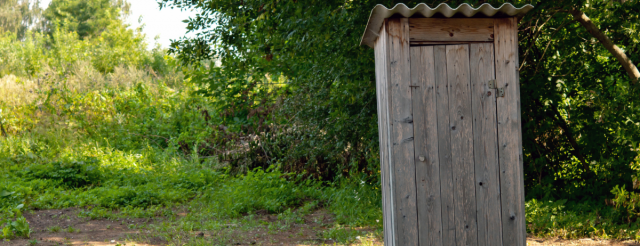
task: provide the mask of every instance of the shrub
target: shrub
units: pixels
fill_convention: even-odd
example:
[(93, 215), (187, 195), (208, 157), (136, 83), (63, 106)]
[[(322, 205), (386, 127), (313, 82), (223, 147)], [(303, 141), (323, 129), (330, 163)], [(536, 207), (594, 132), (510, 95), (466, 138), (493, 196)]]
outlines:
[(33, 180), (34, 179), (44, 179), (53, 180), (62, 185), (69, 188), (79, 188), (81, 187), (98, 185), (103, 178), (103, 174), (99, 169), (98, 165), (96, 165), (98, 161), (93, 158), (86, 158), (84, 161), (56, 162), (50, 164), (40, 165), (32, 165), (26, 168), (23, 172), (23, 177)]

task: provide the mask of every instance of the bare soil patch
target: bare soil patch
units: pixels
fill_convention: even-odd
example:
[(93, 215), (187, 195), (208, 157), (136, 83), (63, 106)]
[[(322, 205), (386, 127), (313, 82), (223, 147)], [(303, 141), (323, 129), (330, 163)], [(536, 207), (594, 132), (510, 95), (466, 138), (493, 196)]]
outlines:
[(603, 240), (587, 238), (580, 239), (574, 240), (569, 240), (557, 238), (548, 238), (546, 239), (534, 238), (531, 237), (527, 239), (527, 246), (559, 246), (582, 245), (596, 245), (619, 246), (640, 246), (638, 243), (631, 240), (627, 241), (609, 240)]
[[(65, 209), (61, 210), (43, 210), (24, 213), (33, 232), (30, 239), (16, 239), (8, 241), (0, 241), (0, 245), (32, 245), (33, 240), (37, 240), (37, 245), (51, 246), (56, 245), (134, 245), (145, 246), (170, 244), (159, 233), (149, 229), (131, 229), (130, 225), (149, 225), (163, 219), (133, 219), (115, 220), (99, 219), (93, 220), (78, 216), (80, 209)], [(260, 211), (256, 212), (253, 216), (258, 225), (250, 228), (236, 224), (229, 224), (224, 229), (216, 231), (197, 231), (185, 233), (179, 236), (186, 242), (213, 242), (217, 245), (332, 245), (338, 241), (322, 237), (322, 232), (331, 228), (334, 223), (333, 215), (323, 208), (302, 217), (304, 223), (293, 223), (286, 225), (275, 215)], [(364, 237), (353, 242), (360, 245), (363, 241), (368, 245), (383, 245), (381, 239), (373, 237)], [(372, 232), (374, 229), (364, 228), (351, 228), (361, 232)], [(185, 217), (187, 212), (177, 214)], [(67, 228), (73, 228), (72, 232)]]
[[(335, 221), (333, 215), (325, 209), (320, 209), (302, 217), (304, 223), (298, 224), (291, 224), (288, 229), (280, 230), (274, 232), (269, 230), (264, 227), (246, 231), (238, 231), (234, 232), (233, 242), (229, 242), (233, 245), (326, 245), (333, 245), (338, 242), (334, 239), (323, 237), (321, 234), (332, 227)], [(278, 216), (261, 213), (258, 219), (266, 225), (278, 223)], [(384, 245), (380, 238), (371, 237), (358, 240), (353, 244), (359, 244), (366, 240), (367, 245)], [(362, 232), (373, 232), (373, 230), (368, 228), (350, 228)]]
[[(50, 246), (57, 245), (137, 245), (141, 246), (166, 245), (171, 243), (158, 233), (150, 229), (134, 229), (142, 225), (149, 225), (162, 220), (162, 218), (150, 219), (128, 219), (112, 220), (102, 219), (92, 220), (88, 218), (78, 216), (80, 209), (64, 209), (62, 210), (43, 210), (24, 213), (25, 217), (29, 222), (33, 232), (30, 239), (18, 239), (7, 241), (0, 241), (0, 245), (29, 245), (36, 240), (38, 245)], [(250, 227), (236, 224), (228, 224), (225, 229), (214, 231), (198, 231), (183, 233), (182, 238), (186, 242), (214, 243), (218, 245), (329, 245), (340, 244), (336, 239), (328, 238), (325, 233), (333, 228), (335, 223), (333, 215), (325, 209), (319, 209), (302, 217), (302, 223), (295, 223), (285, 224), (277, 215), (269, 214), (264, 211), (257, 211), (252, 217), (258, 225)], [(568, 240), (557, 238), (537, 238), (529, 237), (526, 245), (534, 246), (604, 245), (617, 246), (640, 246), (640, 244), (632, 241), (623, 241), (590, 239)], [(383, 245), (382, 237), (376, 236), (362, 237), (352, 242), (352, 245)], [(370, 236), (374, 230), (369, 228), (349, 228)], [(183, 212), (179, 216), (184, 216), (189, 212)]]
[[(138, 230), (130, 229), (128, 225), (137, 225), (151, 223), (149, 219), (106, 220), (107, 219), (93, 220), (78, 216), (79, 209), (62, 209), (60, 210), (43, 210), (30, 212), (26, 212), (24, 215), (30, 225), (32, 232), (30, 239), (16, 239), (2, 242), (3, 245), (31, 245), (30, 241), (36, 240), (38, 245), (108, 245), (123, 244), (132, 239), (138, 237), (140, 233)], [(149, 243), (142, 243), (136, 242), (135, 245), (163, 245), (162, 240), (154, 239), (156, 240), (149, 240)]]

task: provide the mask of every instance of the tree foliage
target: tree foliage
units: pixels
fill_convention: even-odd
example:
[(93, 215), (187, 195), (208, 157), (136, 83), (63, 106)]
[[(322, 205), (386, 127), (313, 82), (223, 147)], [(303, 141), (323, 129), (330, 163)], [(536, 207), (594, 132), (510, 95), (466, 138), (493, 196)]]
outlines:
[(34, 27), (37, 29), (41, 29), (40, 25), (42, 22), (42, 11), (39, 6), (39, 0), (34, 1), (24, 0), (0, 0), (0, 32), (12, 32), (16, 34), (19, 39), (22, 39), (28, 29)]
[(82, 38), (99, 36), (109, 25), (122, 23), (122, 19), (128, 14), (129, 4), (124, 0), (53, 0), (44, 12), (44, 15), (47, 21), (47, 26), (48, 30), (55, 30), (57, 26), (67, 30), (76, 32)]
[(579, 8), (637, 64), (640, 60), (639, 45), (640, 6), (637, 1), (576, 1), (542, 2), (536, 12), (520, 24), (523, 127), (523, 142), (526, 154), (525, 173), (530, 197), (561, 196), (578, 199), (588, 195), (609, 196), (609, 191), (620, 183), (632, 188), (633, 174), (638, 171), (639, 124), (638, 85), (633, 84), (622, 67), (610, 53), (576, 21), (568, 11), (572, 8)]
[[(359, 47), (359, 41), (371, 9), (377, 4), (396, 5), (394, 1), (355, 0), (349, 1), (244, 0), (240, 2), (227, 0), (162, 0), (162, 7), (193, 8), (199, 13), (187, 21), (189, 31), (197, 33), (196, 38), (176, 40), (171, 48), (185, 64), (199, 64), (203, 61), (217, 59), (221, 66), (203, 66), (195, 80), (209, 87), (205, 92), (215, 95), (230, 95), (229, 100), (248, 107), (233, 108), (233, 117), (244, 118), (259, 99), (249, 97), (261, 77), (279, 78), (287, 84), (279, 89), (277, 109), (273, 114), (273, 123), (288, 126), (291, 143), (283, 154), (285, 164), (312, 172), (321, 172), (327, 178), (335, 178), (348, 170), (366, 172), (377, 178), (378, 153), (373, 51), (367, 47)], [(569, 11), (576, 8), (584, 12), (616, 44), (621, 47), (635, 64), (640, 63), (639, 1), (600, 1), (563, 0), (559, 1), (515, 1), (516, 5), (531, 3), (537, 7), (519, 23), (524, 161), (526, 189), (528, 197), (581, 199), (587, 195), (591, 197), (610, 197), (612, 188), (625, 183), (630, 188), (634, 173), (638, 170), (638, 153), (640, 133), (638, 90), (612, 55), (573, 18)], [(485, 1), (444, 1), (453, 6), (466, 2), (476, 7)], [(497, 7), (503, 1), (487, 1)], [(432, 7), (441, 1), (427, 2)], [(403, 2), (412, 7), (416, 1)], [(244, 88), (235, 92), (230, 88)]]

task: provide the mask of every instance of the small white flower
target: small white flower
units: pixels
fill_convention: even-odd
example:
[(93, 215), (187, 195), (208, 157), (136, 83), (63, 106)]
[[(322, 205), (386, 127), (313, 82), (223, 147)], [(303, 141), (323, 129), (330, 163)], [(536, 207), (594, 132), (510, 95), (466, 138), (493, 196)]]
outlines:
[(136, 158), (140, 158), (143, 156), (140, 154), (135, 154), (134, 157)]
[(377, 223), (379, 223), (379, 220), (376, 220)]

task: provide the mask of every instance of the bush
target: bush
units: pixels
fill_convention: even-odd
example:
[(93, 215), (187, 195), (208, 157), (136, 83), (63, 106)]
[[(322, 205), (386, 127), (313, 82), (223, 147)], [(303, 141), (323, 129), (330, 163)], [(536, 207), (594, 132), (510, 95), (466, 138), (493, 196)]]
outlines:
[(94, 158), (87, 158), (83, 161), (55, 162), (50, 164), (40, 165), (33, 165), (26, 168), (23, 172), (23, 177), (29, 180), (39, 179), (52, 180), (63, 186), (70, 188), (76, 188), (99, 185), (103, 177), (103, 172), (99, 171), (98, 161)]

